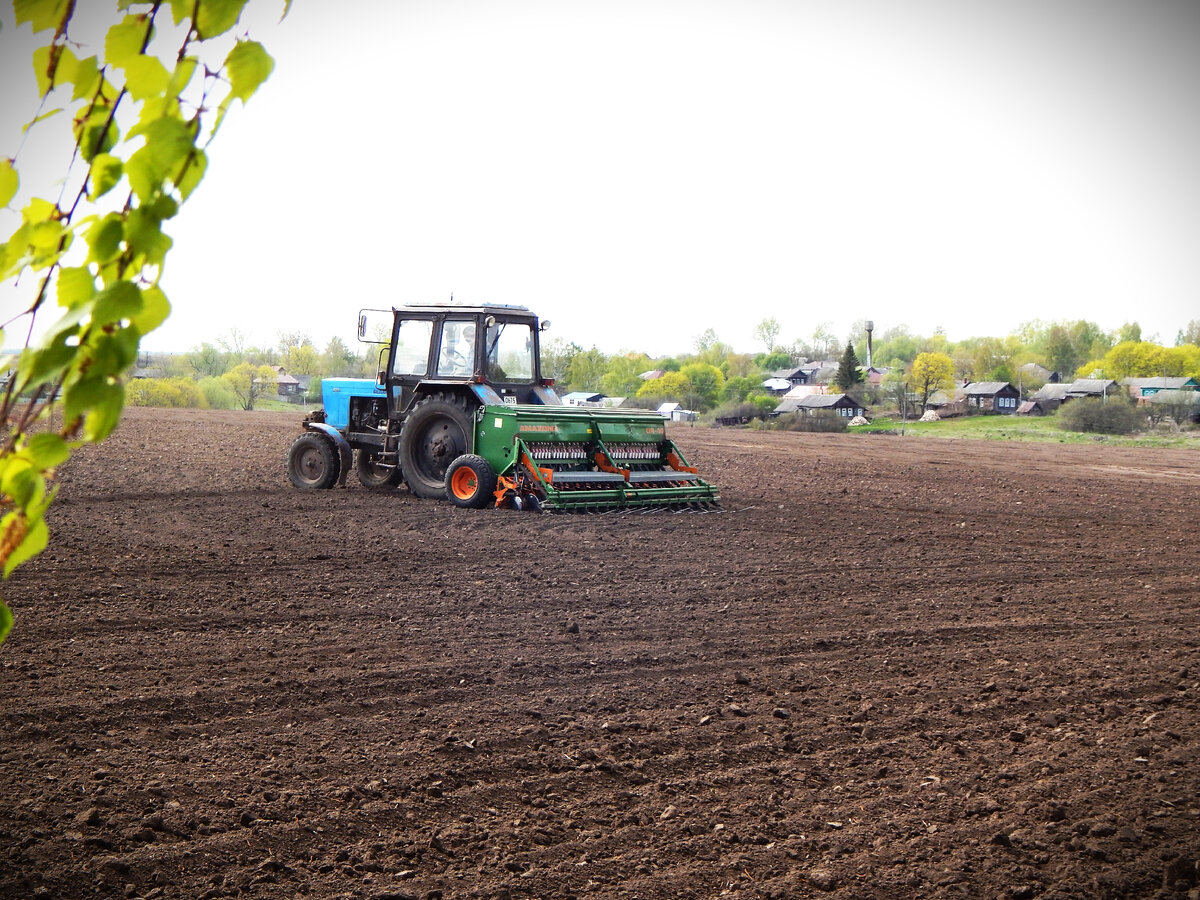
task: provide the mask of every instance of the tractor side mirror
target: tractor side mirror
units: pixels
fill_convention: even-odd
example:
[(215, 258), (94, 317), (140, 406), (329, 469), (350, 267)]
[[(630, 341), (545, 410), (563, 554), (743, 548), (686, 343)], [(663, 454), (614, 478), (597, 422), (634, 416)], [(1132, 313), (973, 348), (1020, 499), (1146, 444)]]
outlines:
[(544, 332), (548, 330), (550, 326), (550, 321), (542, 319), (540, 322), (539, 330)]
[(365, 313), (361, 312), (358, 318), (358, 326), (357, 335), (359, 340), (364, 340), (366, 332), (367, 318)]

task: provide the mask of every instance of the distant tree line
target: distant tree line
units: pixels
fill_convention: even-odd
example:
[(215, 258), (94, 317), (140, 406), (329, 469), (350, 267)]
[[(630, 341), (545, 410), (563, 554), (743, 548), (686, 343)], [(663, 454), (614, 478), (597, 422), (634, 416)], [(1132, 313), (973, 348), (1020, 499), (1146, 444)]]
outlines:
[[(1078, 377), (1189, 376), (1200, 379), (1200, 319), (1180, 330), (1172, 347), (1142, 340), (1141, 328), (1135, 321), (1110, 332), (1089, 321), (1027, 323), (1005, 337), (973, 337), (952, 343), (941, 330), (922, 336), (899, 324), (878, 334), (868, 349), (865, 322), (855, 324), (843, 339), (834, 334), (827, 324), (819, 324), (808, 337), (783, 343), (777, 319), (767, 318), (753, 330), (761, 349), (754, 353), (740, 352), (721, 340), (711, 327), (694, 338), (690, 353), (655, 358), (634, 349), (610, 354), (559, 336), (542, 343), (543, 375), (554, 379), (560, 392), (583, 391), (625, 398), (628, 404), (651, 408), (669, 400), (698, 411), (744, 415), (746, 407), (768, 412), (779, 400), (762, 383), (777, 372), (817, 360), (837, 368), (831, 380), (836, 389), (858, 395), (873, 405), (913, 395), (922, 408), (934, 393), (965, 381), (1003, 381), (1027, 391), (1040, 387), (1046, 379), (1030, 362), (1069, 381)], [(309, 376), (308, 399), (318, 403), (323, 377), (374, 377), (379, 363), (377, 346), (358, 353), (335, 336), (320, 347), (304, 332), (281, 333), (273, 346), (251, 346), (236, 328), (215, 343), (204, 342), (187, 353), (142, 360), (161, 377), (128, 386), (129, 403), (153, 405), (196, 405), (252, 408), (268, 379), (263, 367), (278, 366), (288, 375)], [(867, 355), (878, 372), (875, 384), (867, 384)], [(153, 380), (169, 382), (159, 385), (144, 383)]]

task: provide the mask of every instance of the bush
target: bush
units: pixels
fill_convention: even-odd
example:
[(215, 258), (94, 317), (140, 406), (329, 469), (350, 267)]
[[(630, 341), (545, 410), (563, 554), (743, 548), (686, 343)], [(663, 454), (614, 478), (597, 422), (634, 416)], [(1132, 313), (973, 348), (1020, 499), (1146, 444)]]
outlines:
[(210, 408), (215, 409), (231, 409), (240, 408), (240, 403), (236, 395), (222, 377), (210, 376), (201, 380), (198, 385), (205, 397)]
[(207, 408), (209, 404), (204, 394), (196, 383), (189, 378), (178, 377), (161, 379), (134, 379), (126, 384), (126, 403), (130, 406), (192, 408)]
[(1145, 418), (1134, 406), (1121, 397), (1110, 397), (1106, 400), (1091, 398), (1072, 401), (1063, 405), (1057, 415), (1059, 428), (1072, 431), (1108, 434), (1131, 434), (1145, 425)]

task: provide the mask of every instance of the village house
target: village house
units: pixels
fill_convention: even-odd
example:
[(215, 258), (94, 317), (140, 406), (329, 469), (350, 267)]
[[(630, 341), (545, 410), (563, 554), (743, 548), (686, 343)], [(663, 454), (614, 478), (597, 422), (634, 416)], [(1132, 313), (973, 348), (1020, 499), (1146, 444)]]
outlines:
[(1114, 380), (1108, 379), (1079, 379), (1066, 386), (1067, 390), (1064, 400), (1088, 398), (1100, 398), (1119, 394), (1123, 388)]
[(848, 419), (857, 416), (866, 416), (867, 408), (848, 394), (814, 394), (798, 396), (787, 396), (775, 409), (773, 415), (796, 413), (803, 415), (809, 415), (822, 411), (828, 411)]
[(1132, 398), (1139, 401), (1146, 400), (1161, 391), (1184, 390), (1196, 391), (1200, 385), (1194, 378), (1186, 377), (1128, 377), (1121, 380), (1121, 385), (1127, 388)]
[(959, 394), (965, 399), (968, 410), (975, 410), (1005, 414), (1015, 413), (1020, 402), (1020, 391), (1008, 382), (971, 382), (961, 387)]

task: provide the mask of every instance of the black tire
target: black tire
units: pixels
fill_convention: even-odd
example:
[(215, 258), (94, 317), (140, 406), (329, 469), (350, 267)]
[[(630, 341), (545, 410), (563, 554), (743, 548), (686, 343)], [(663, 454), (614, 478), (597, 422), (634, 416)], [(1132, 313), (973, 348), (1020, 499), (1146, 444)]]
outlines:
[(338, 481), (341, 466), (339, 454), (331, 439), (322, 434), (309, 431), (299, 436), (292, 444), (287, 457), (287, 468), (289, 479), (294, 486), (303, 490), (331, 489)]
[(400, 440), (399, 453), (402, 468), (411, 491), (420, 498), (443, 499), (447, 496), (445, 481), (446, 471), (455, 460), (470, 449), (472, 430), (471, 417), (465, 399), (438, 393), (420, 402), (406, 418)]
[(384, 491), (393, 489), (401, 483), (403, 475), (402, 470), (398, 463), (394, 464), (384, 464), (379, 461), (379, 452), (372, 449), (361, 449), (356, 452), (355, 465), (355, 471), (361, 485), (369, 490), (378, 491)]
[(464, 454), (456, 459), (447, 470), (445, 478), (445, 489), (447, 497), (457, 506), (464, 508), (481, 508), (495, 502), (495, 494), (497, 479), (495, 471), (487, 460), (479, 456), (471, 454)]

